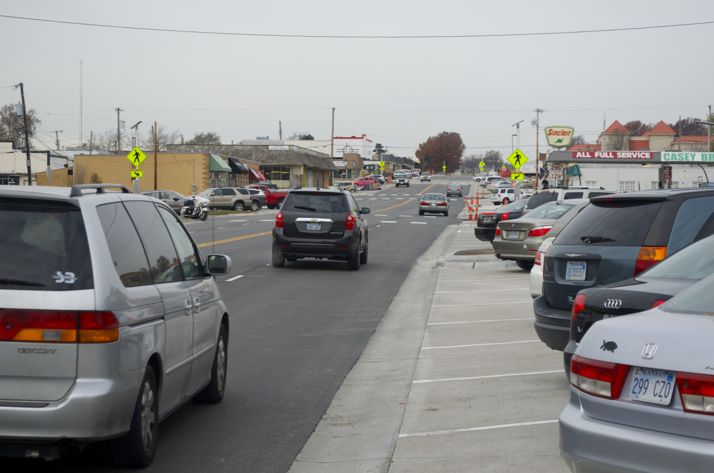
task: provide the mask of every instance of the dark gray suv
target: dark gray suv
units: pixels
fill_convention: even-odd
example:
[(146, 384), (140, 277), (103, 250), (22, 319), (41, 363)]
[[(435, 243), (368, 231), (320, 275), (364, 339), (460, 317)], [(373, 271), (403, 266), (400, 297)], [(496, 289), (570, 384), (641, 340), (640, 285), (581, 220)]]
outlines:
[(691, 243), (714, 233), (714, 189), (672, 189), (609, 195), (595, 198), (562, 231), (547, 252), (543, 266), (543, 295), (534, 300), (535, 329), (540, 339), (550, 348), (562, 351), (568, 343), (572, 305), (577, 294), (581, 289), (618, 282), (635, 276)]
[(292, 190), (283, 202), (281, 209), (277, 214), (273, 231), (272, 262), (273, 267), (284, 267), (286, 258), (289, 262), (308, 257), (317, 258), (346, 260), (350, 270), (358, 270), (361, 264), (366, 264), (368, 255), (368, 225), (362, 216), (371, 212), (368, 208), (360, 208), (350, 193), (343, 191), (321, 190), (305, 190)]

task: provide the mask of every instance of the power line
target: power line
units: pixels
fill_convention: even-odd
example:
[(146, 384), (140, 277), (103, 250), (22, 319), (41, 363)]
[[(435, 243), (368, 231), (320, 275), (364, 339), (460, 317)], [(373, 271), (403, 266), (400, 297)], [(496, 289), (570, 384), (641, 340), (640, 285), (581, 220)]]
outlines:
[(222, 36), (256, 37), (265, 38), (288, 38), (293, 39), (297, 38), (314, 39), (397, 39), (401, 40), (422, 39), (463, 39), (546, 36), (569, 35), (650, 30), (710, 25), (714, 24), (714, 20), (682, 23), (625, 27), (604, 28), (542, 32), (504, 33), (433, 35), (334, 35), (312, 34), (262, 33), (220, 31), (165, 28), (97, 23), (8, 15), (0, 14), (0, 18), (38, 22), (100, 28), (169, 33)]

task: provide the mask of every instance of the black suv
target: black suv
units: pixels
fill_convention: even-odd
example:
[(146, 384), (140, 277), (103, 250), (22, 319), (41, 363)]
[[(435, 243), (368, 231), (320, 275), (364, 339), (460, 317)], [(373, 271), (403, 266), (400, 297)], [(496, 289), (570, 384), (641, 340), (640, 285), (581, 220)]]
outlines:
[(478, 216), (477, 225), (474, 229), (475, 235), (478, 240), (490, 242), (494, 240), (497, 223), (504, 220), (513, 220), (521, 217), (528, 202), (528, 198), (524, 198), (504, 206), (495, 211), (487, 211), (479, 212)]
[(359, 207), (350, 193), (342, 191), (324, 190), (305, 190), (292, 190), (285, 199), (279, 212), (277, 213), (273, 232), (272, 263), (273, 267), (284, 267), (286, 259), (293, 262), (300, 258), (312, 257), (317, 258), (346, 260), (350, 270), (358, 270), (361, 264), (367, 264), (368, 248), (368, 226), (362, 215), (370, 213), (370, 209)]
[(714, 233), (714, 189), (673, 189), (610, 195), (594, 198), (565, 228), (557, 237), (548, 251), (543, 266), (543, 295), (534, 300), (535, 329), (540, 339), (552, 349), (564, 350), (569, 338), (572, 305), (578, 292), (585, 288), (618, 282), (635, 276), (691, 243)]

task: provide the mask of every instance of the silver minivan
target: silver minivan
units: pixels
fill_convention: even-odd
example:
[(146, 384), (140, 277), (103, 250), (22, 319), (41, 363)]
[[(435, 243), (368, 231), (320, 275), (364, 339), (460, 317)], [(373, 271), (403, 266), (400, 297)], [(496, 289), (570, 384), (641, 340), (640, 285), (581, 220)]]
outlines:
[(225, 391), (229, 318), (213, 275), (230, 272), (230, 257), (212, 254), (204, 261), (196, 245), (174, 212), (159, 200), (133, 193), (118, 185), (97, 184), (69, 188), (0, 186), (0, 323), (0, 456), (57, 459), (67, 448), (75, 451), (96, 440), (112, 440), (115, 461), (123, 465), (138, 467), (149, 465), (156, 450), (159, 421), (192, 397), (210, 403), (221, 402)]

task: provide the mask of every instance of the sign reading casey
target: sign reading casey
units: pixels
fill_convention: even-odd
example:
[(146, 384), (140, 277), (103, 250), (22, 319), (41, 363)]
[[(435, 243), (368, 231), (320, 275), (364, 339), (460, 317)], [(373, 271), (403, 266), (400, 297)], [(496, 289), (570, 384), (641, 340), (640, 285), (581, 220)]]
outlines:
[(654, 152), (644, 151), (577, 151), (571, 153), (571, 157), (577, 159), (611, 159), (615, 160), (619, 159), (626, 160), (653, 160)]
[(664, 162), (710, 162), (714, 163), (714, 152), (661, 152), (661, 160)]
[(564, 148), (569, 146), (572, 144), (572, 140), (574, 133), (574, 128), (563, 126), (551, 126), (544, 128), (544, 131), (548, 145), (557, 148)]

